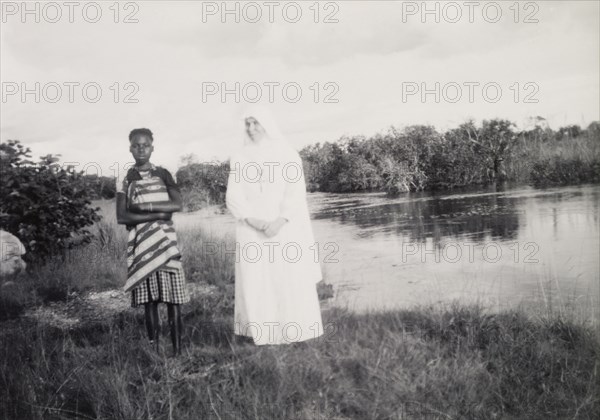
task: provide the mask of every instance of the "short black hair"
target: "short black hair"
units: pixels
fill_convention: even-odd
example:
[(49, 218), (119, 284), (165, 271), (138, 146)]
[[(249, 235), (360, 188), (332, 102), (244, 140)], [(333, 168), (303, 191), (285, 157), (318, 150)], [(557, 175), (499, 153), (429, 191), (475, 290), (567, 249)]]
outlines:
[(150, 129), (146, 128), (140, 128), (136, 129), (133, 129), (129, 134), (129, 139), (130, 143), (136, 136), (146, 136), (150, 138), (152, 142), (153, 140), (153, 134)]

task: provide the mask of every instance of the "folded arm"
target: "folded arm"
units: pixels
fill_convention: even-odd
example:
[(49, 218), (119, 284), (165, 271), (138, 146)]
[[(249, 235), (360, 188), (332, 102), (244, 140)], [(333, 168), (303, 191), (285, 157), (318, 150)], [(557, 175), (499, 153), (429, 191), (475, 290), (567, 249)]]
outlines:
[(159, 220), (171, 220), (171, 212), (136, 213), (127, 209), (127, 198), (125, 193), (118, 193), (116, 202), (117, 218), (117, 224), (132, 225)]

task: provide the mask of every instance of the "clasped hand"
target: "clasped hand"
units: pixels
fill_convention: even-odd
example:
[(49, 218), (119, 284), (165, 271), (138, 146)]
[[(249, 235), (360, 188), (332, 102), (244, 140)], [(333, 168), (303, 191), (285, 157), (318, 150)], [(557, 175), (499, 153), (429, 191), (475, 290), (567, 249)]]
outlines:
[(246, 221), (249, 225), (255, 229), (264, 233), (268, 237), (272, 237), (276, 235), (287, 221), (285, 218), (280, 217), (274, 220), (269, 222), (261, 219), (251, 217), (246, 219)]

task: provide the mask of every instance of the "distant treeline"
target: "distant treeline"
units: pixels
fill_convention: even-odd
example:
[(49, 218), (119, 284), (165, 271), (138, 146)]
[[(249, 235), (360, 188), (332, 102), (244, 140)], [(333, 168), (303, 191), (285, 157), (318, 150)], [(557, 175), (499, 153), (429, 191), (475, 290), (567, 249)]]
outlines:
[(467, 122), (454, 129), (441, 133), (431, 126), (410, 126), (401, 130), (391, 127), (387, 133), (367, 138), (360, 136), (342, 138), (336, 142), (328, 142), (305, 147), (301, 152), (303, 158), (309, 191), (336, 192), (385, 191), (392, 195), (401, 192), (443, 189), (502, 181), (512, 181), (537, 185), (558, 185), (587, 182), (600, 182), (600, 122), (594, 122), (585, 131), (576, 125), (561, 128), (557, 131), (539, 127), (532, 130), (518, 132), (510, 121), (497, 119), (483, 122), (479, 127), (472, 122)]

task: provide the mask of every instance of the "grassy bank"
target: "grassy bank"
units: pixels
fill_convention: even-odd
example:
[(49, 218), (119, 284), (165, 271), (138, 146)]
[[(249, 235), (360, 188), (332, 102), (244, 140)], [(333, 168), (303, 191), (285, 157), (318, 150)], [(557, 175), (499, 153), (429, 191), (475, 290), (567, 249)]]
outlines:
[(233, 339), (229, 316), (219, 298), (193, 302), (185, 316), (186, 334), (184, 355), (176, 360), (155, 354), (145, 342), (142, 316), (118, 317), (68, 333), (24, 324), (4, 335), (1, 358), (2, 394), (0, 416), (11, 419), (67, 419), (72, 418), (119, 419), (413, 419), (592, 419), (600, 413), (598, 367), (598, 337), (585, 327), (562, 320), (534, 321), (518, 313), (487, 315), (479, 308), (457, 306), (444, 309), (428, 308), (361, 315), (335, 310), (324, 313), (328, 332), (324, 337), (301, 345), (261, 347)]
[[(14, 318), (0, 325), (0, 419), (224, 419), (580, 419), (595, 418), (600, 413), (599, 336), (589, 325), (557, 315), (534, 319), (519, 311), (488, 314), (484, 308), (456, 304), (443, 307), (427, 307), (358, 315), (338, 308), (324, 311), (325, 335), (315, 340), (287, 346), (258, 347), (233, 335), (233, 255), (225, 252), (207, 252), (209, 243), (224, 243), (233, 238), (210, 237), (199, 227), (188, 226), (179, 232), (188, 282), (208, 282), (216, 287), (217, 293), (197, 296), (184, 308), (185, 332), (183, 356), (171, 359), (167, 330), (163, 330), (163, 351), (157, 355), (146, 342), (142, 310), (121, 312), (67, 329), (49, 326), (32, 318)], [(3, 313), (9, 300), (16, 309), (53, 300), (68, 300), (87, 291), (121, 287), (124, 268), (124, 229), (116, 230), (110, 207), (105, 209), (106, 219), (99, 225), (94, 243), (75, 250), (62, 264), (57, 260), (15, 279), (15, 284), (0, 288)]]

